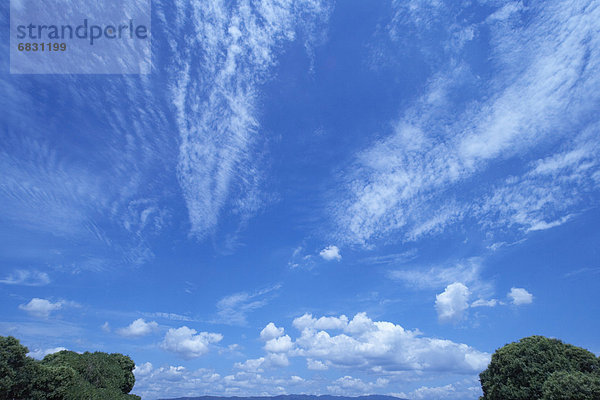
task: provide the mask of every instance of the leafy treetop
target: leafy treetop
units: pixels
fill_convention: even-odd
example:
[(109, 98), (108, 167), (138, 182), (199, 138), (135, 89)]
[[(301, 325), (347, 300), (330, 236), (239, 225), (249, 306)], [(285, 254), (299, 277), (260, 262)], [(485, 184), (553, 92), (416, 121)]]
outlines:
[(133, 372), (135, 365), (130, 358), (121, 354), (109, 354), (100, 352), (79, 354), (71, 351), (63, 351), (46, 356), (43, 360), (37, 361), (27, 356), (28, 349), (20, 344), (18, 340), (13, 337), (0, 337), (0, 400), (18, 400), (22, 399), (39, 400), (140, 400), (139, 396), (128, 394), (132, 389), (135, 383)]

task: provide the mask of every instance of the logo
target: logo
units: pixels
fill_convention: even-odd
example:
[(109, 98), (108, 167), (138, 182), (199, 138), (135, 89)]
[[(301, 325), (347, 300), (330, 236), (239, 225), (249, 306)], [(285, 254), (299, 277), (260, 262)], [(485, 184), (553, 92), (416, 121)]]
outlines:
[(121, 0), (117, 2), (109, 0), (103, 2), (88, 0), (75, 1), (67, 0), (11, 0), (10, 29), (10, 72), (14, 74), (148, 74), (151, 70), (151, 9), (150, 0)]

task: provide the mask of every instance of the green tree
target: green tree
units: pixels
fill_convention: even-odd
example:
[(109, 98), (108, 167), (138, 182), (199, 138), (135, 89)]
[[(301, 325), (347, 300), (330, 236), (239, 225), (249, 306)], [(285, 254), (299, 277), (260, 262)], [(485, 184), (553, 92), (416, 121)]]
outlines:
[[(559, 340), (546, 338), (541, 336), (531, 336), (506, 345), (495, 352), (487, 369), (480, 374), (480, 379), (484, 395), (481, 399), (488, 400), (508, 400), (571, 399), (600, 400), (599, 392), (594, 389), (594, 384), (600, 376), (600, 361), (594, 354), (582, 348), (566, 344)], [(584, 384), (588, 388), (576, 395), (584, 397), (574, 397), (568, 390), (578, 383)]]
[(28, 349), (20, 344), (18, 340), (12, 337), (0, 337), (0, 400), (108, 400), (140, 400), (139, 396), (128, 394), (132, 389), (135, 383), (133, 372), (135, 365), (129, 357), (117, 353), (109, 354), (100, 352), (79, 354), (71, 351), (63, 351), (46, 356), (42, 361), (37, 361), (27, 356)]
[(24, 378), (24, 373), (29, 361), (27, 356), (28, 350), (25, 346), (22, 346), (18, 340), (13, 337), (0, 337), (0, 399), (2, 400), (22, 397), (22, 393), (25, 389), (26, 382)]
[[(69, 366), (77, 372), (78, 377), (77, 390), (86, 393), (86, 400), (90, 396), (95, 399), (96, 393), (100, 398), (111, 399), (131, 399), (139, 397), (132, 395), (127, 395), (132, 389), (135, 383), (135, 378), (132, 372), (135, 366), (132, 360), (128, 357), (118, 353), (110, 354), (100, 352), (79, 354), (71, 351), (63, 351), (46, 356), (42, 361), (42, 365), (53, 367), (60, 366)], [(78, 393), (71, 393), (74, 396)]]
[(543, 386), (543, 395), (542, 400), (600, 400), (600, 376), (593, 374), (578, 371), (572, 372), (561, 371), (552, 373)]

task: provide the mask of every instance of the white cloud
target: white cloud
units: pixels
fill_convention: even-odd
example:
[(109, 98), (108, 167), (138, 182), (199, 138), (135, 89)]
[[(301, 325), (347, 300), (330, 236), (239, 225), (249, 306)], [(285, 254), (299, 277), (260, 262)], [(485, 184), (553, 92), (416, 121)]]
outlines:
[[(345, 187), (331, 207), (341, 238), (347, 242), (369, 245), (374, 241), (394, 237), (406, 241), (442, 232), (459, 221), (471, 220), (486, 228), (513, 228), (525, 233), (530, 230), (550, 228), (566, 221), (565, 217), (582, 210), (586, 194), (599, 191), (600, 186), (597, 117), (589, 118), (600, 99), (600, 38), (594, 34), (600, 27), (600, 9), (586, 6), (587, 1), (543, 3), (529, 23), (520, 27), (495, 18), (488, 20), (485, 27), (490, 33), (491, 56), (490, 67), (500, 72), (482, 86), (479, 77), (474, 76), (460, 49), (451, 58), (451, 65), (437, 66), (438, 72), (431, 77), (427, 92), (411, 107), (406, 109), (388, 137), (377, 141), (356, 156), (355, 162), (348, 172)], [(564, 160), (572, 167), (555, 169), (554, 180), (529, 171), (529, 159), (555, 160), (553, 169)], [(499, 162), (514, 161), (515, 176), (497, 174)], [(475, 88), (473, 96), (466, 99), (457, 112), (456, 94), (464, 92), (465, 87)], [(429, 14), (404, 11), (407, 20)], [(489, 172), (497, 177), (482, 181), (477, 178)], [(587, 149), (586, 156), (581, 157), (577, 149)], [(520, 10), (504, 10), (507, 17)], [(407, 8), (398, 2), (395, 7)], [(572, 157), (563, 157), (574, 150)]]
[(340, 261), (342, 258), (340, 251), (338, 247), (334, 245), (330, 245), (320, 251), (319, 255), (324, 259), (327, 261)]
[(266, 342), (264, 348), (267, 352), (278, 353), (287, 352), (293, 348), (293, 344), (291, 339), (289, 335), (286, 335), (281, 337), (271, 339)]
[(481, 266), (482, 260), (478, 257), (460, 261), (453, 266), (448, 267), (444, 266), (438, 266), (429, 268), (425, 268), (405, 270), (393, 270), (389, 272), (389, 276), (393, 279), (404, 282), (408, 286), (420, 289), (429, 288), (438, 288), (443, 287), (455, 282), (462, 282), (466, 284), (474, 284), (479, 287), (483, 285), (480, 278)]
[(28, 353), (27, 356), (40, 360), (44, 358), (47, 355), (56, 353), (67, 349), (63, 347), (55, 347), (57, 348), (43, 349), (37, 349)]
[(143, 398), (154, 398), (158, 395), (169, 398), (180, 397), (191, 397), (196, 396), (200, 393), (208, 393), (221, 396), (259, 396), (287, 394), (291, 392), (306, 392), (312, 390), (316, 387), (313, 382), (296, 375), (278, 377), (264, 376), (261, 372), (250, 371), (240, 368), (236, 366), (239, 371), (230, 375), (223, 376), (211, 369), (190, 370), (180, 366), (167, 366), (159, 368), (153, 368), (142, 375), (136, 373), (136, 387), (135, 392)]
[(317, 319), (310, 314), (304, 314), (304, 315), (293, 320), (293, 326), (297, 329), (301, 331), (305, 329), (309, 329), (330, 330), (335, 329), (342, 330), (346, 328), (348, 324), (349, 320), (344, 314), (339, 317), (321, 317)]
[(183, 358), (188, 359), (197, 358), (207, 353), (210, 349), (210, 345), (221, 341), (223, 337), (221, 334), (215, 333), (202, 332), (198, 333), (195, 329), (188, 328), (186, 325), (177, 329), (171, 328), (167, 332), (162, 343), (162, 348), (170, 352), (176, 353)]
[(466, 379), (455, 383), (442, 386), (422, 386), (409, 393), (401, 396), (416, 400), (454, 400), (475, 399), (482, 395), (481, 387), (476, 377), (473, 379)]
[(286, 367), (289, 365), (289, 361), (286, 355), (284, 354), (268, 354), (266, 358), (267, 361), (267, 365), (270, 366), (281, 368)]
[(332, 384), (327, 386), (328, 392), (335, 395), (354, 395), (358, 393), (363, 394), (371, 394), (378, 389), (387, 385), (389, 381), (383, 378), (379, 378), (374, 382), (370, 382), (366, 383), (361, 379), (350, 376), (344, 376), (332, 382)]
[(265, 357), (261, 357), (257, 359), (249, 359), (244, 362), (238, 362), (234, 364), (234, 367), (248, 372), (263, 372), (263, 366), (265, 362)]
[(299, 246), (294, 249), (287, 265), (291, 268), (304, 268), (311, 269), (315, 264), (315, 260), (313, 255), (304, 253), (305, 250), (303, 246)]
[(289, 364), (289, 360), (285, 354), (268, 354), (264, 357), (261, 357), (257, 359), (249, 359), (244, 362), (236, 362), (234, 365), (235, 368), (240, 369), (247, 372), (264, 372), (264, 368), (270, 368), (277, 367), (275, 368), (287, 367)]
[(103, 325), (101, 325), (102, 332), (103, 331), (107, 333), (111, 332), (111, 328), (109, 323), (107, 322), (109, 321), (105, 321)]
[(60, 301), (53, 303), (49, 300), (37, 298), (33, 298), (29, 303), (19, 305), (19, 308), (25, 311), (31, 315), (36, 317), (43, 318), (48, 318), (53, 311), (60, 310), (63, 306), (64, 302)]
[[(0, 169), (6, 174), (0, 195), (2, 219), (10, 226), (18, 227), (63, 241), (61, 247), (76, 240), (81, 251), (47, 254), (48, 248), (40, 243), (28, 243), (26, 248), (34, 254), (35, 263), (51, 263), (77, 271), (86, 269), (102, 270), (110, 265), (139, 264), (153, 256), (139, 235), (122, 236), (118, 233), (128, 233), (122, 223), (128, 216), (127, 203), (138, 194), (136, 190), (140, 182), (140, 169), (149, 159), (131, 142), (146, 139), (150, 142), (156, 139), (154, 134), (141, 139), (135, 129), (155, 119), (147, 114), (148, 118), (132, 118), (130, 111), (135, 108), (113, 103), (110, 110), (106, 109), (107, 124), (112, 124), (120, 116), (128, 115), (124, 120), (134, 121), (135, 126), (118, 124), (109, 130), (116, 132), (127, 130), (130, 134), (125, 138), (121, 136), (98, 150), (101, 155), (96, 169), (91, 167), (67, 148), (45, 138), (30, 134), (16, 138), (8, 136), (3, 137), (4, 146), (0, 151)], [(17, 273), (5, 279), (9, 284), (24, 278), (23, 284), (35, 286), (46, 284), (49, 280), (48, 274), (37, 271), (26, 271)], [(31, 120), (28, 124), (28, 132), (34, 132), (45, 128), (39, 121)], [(93, 133), (89, 130), (83, 130), (81, 134), (92, 140)], [(138, 88), (128, 87), (130, 101)], [(27, 101), (26, 93), (20, 92), (17, 96)], [(68, 82), (64, 82), (64, 90), (72, 89)], [(153, 147), (145, 141), (144, 149)], [(110, 236), (109, 232), (118, 236), (117, 240)], [(128, 146), (121, 139), (130, 141)], [(110, 89), (105, 94), (110, 97)], [(145, 191), (151, 185), (145, 185)]]
[(117, 330), (117, 334), (127, 337), (141, 337), (149, 334), (154, 331), (158, 328), (158, 323), (154, 321), (146, 322), (144, 319), (140, 318), (135, 320), (128, 326)]
[(141, 314), (149, 318), (158, 318), (173, 321), (181, 321), (192, 322), (195, 320), (194, 319), (186, 315), (176, 314), (177, 313), (157, 312), (153, 312), (149, 313), (143, 313)]
[(563, 224), (569, 220), (574, 215), (568, 215), (554, 221), (548, 222), (541, 220), (543, 221), (533, 221), (530, 226), (527, 230), (528, 232), (533, 231), (537, 231), (549, 229), (559, 226)]
[[(173, 70), (172, 101), (176, 109), (180, 140), (180, 148), (177, 173), (187, 206), (193, 234), (200, 237), (215, 231), (220, 217), (226, 208), (243, 222), (260, 208), (263, 201), (260, 192), (261, 173), (258, 153), (261, 141), (256, 109), (260, 83), (269, 78), (271, 68), (277, 63), (277, 48), (295, 38), (297, 28), (305, 29), (318, 28), (318, 21), (327, 20), (330, 6), (324, 1), (305, 0), (299, 1), (284, 0), (276, 2), (259, 2), (251, 6), (245, 2), (227, 4), (217, 1), (207, 3), (175, 2), (178, 25), (173, 26), (173, 36), (169, 38), (177, 55)], [(203, 58), (198, 66), (197, 54), (202, 54)]]
[(499, 304), (498, 300), (494, 299), (487, 300), (483, 299), (478, 299), (471, 304), (471, 307), (475, 308), (478, 307), (494, 307)]
[(520, 305), (531, 304), (533, 301), (533, 295), (525, 289), (512, 287), (510, 291), (507, 296), (511, 299), (513, 305)]
[(32, 271), (26, 270), (17, 270), (5, 277), (4, 279), (0, 279), (0, 283), (5, 284), (13, 285), (36, 286), (42, 286), (46, 285), (50, 283), (50, 279), (47, 273), (33, 270)]
[(218, 317), (218, 322), (233, 325), (239, 325), (243, 326), (247, 324), (247, 314), (266, 305), (275, 292), (280, 289), (281, 285), (275, 285), (275, 286), (258, 291), (254, 293), (241, 292), (226, 296), (217, 302)]
[[(396, 371), (432, 371), (477, 372), (485, 368), (489, 360), (489, 354), (478, 351), (464, 344), (459, 344), (446, 340), (423, 337), (419, 331), (410, 331), (390, 322), (373, 321), (364, 313), (359, 313), (350, 320), (344, 316), (338, 317), (336, 323), (332, 322), (337, 317), (327, 317), (327, 328), (316, 328), (321, 320), (306, 314), (294, 320), (294, 326), (301, 329), (301, 335), (294, 342), (294, 347), (288, 355), (303, 357), (330, 367), (345, 368), (349, 367), (382, 373)], [(336, 334), (328, 332), (328, 330), (342, 331)]]
[(465, 311), (470, 307), (468, 301), (470, 294), (469, 288), (461, 283), (457, 282), (447, 286), (445, 290), (440, 294), (436, 295), (435, 307), (441, 322), (456, 322), (463, 319)]
[(269, 322), (263, 329), (260, 333), (260, 337), (261, 339), (266, 341), (277, 338), (283, 335), (284, 333), (284, 328), (278, 327), (272, 322)]
[(319, 361), (308, 358), (306, 359), (307, 363), (307, 369), (312, 370), (318, 370), (316, 371), (323, 370), (328, 370), (329, 368), (327, 364), (323, 362)]
[(153, 366), (150, 362), (146, 362), (146, 363), (140, 365), (136, 365), (133, 371), (134, 375), (135, 374), (136, 378), (139, 377), (148, 375), (152, 372), (153, 368)]

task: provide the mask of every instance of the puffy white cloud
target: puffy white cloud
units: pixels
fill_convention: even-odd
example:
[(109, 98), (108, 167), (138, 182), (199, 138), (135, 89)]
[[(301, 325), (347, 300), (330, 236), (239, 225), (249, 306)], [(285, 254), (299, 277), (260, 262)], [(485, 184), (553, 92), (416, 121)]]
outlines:
[(308, 328), (313, 329), (321, 329), (325, 330), (332, 329), (345, 329), (349, 323), (348, 319), (344, 314), (339, 317), (321, 317), (317, 319), (310, 314), (305, 314), (293, 320), (293, 326), (297, 329), (301, 331)]
[(470, 294), (469, 288), (461, 283), (457, 282), (447, 286), (444, 291), (436, 296), (435, 307), (437, 311), (440, 321), (445, 322), (455, 322), (460, 320), (464, 317), (464, 313), (469, 307), (468, 299)]
[(47, 273), (38, 271), (17, 270), (5, 277), (4, 279), (0, 279), (0, 283), (4, 284), (13, 285), (36, 286), (42, 286), (46, 285), (50, 283), (50, 279)]
[[(478, 351), (466, 345), (446, 340), (423, 337), (419, 331), (411, 331), (390, 322), (380, 321), (374, 322), (364, 313), (358, 313), (350, 320), (344, 316), (339, 317), (315, 318), (310, 314), (306, 314), (294, 320), (294, 326), (301, 329), (301, 335), (294, 342), (294, 347), (287, 355), (305, 357), (311, 360), (309, 365), (314, 365), (344, 368), (350, 367), (378, 372), (405, 371), (435, 371), (476, 372), (485, 368), (489, 361), (489, 354)], [(318, 327), (320, 321), (326, 322), (328, 328)], [(342, 330), (337, 335), (326, 330)]]
[(374, 382), (369, 382), (367, 383), (360, 379), (349, 376), (344, 376), (332, 382), (332, 384), (327, 386), (329, 392), (335, 395), (354, 395), (358, 393), (363, 394), (369, 394), (381, 387), (386, 386), (389, 382), (387, 379), (379, 378)]
[(147, 362), (140, 365), (136, 365), (133, 371), (134, 375), (135, 374), (136, 378), (139, 377), (148, 375), (152, 372), (153, 368), (153, 365), (149, 362)]
[(162, 343), (162, 348), (166, 350), (177, 354), (183, 358), (188, 359), (200, 357), (208, 352), (210, 344), (219, 343), (223, 337), (221, 334), (215, 333), (202, 332), (198, 333), (195, 329), (188, 328), (187, 325), (176, 329), (172, 328), (167, 331), (167, 332)]
[(269, 352), (278, 353), (287, 352), (293, 348), (293, 344), (290, 336), (286, 335), (281, 337), (271, 339), (266, 342), (264, 349)]
[(526, 290), (527, 289), (513, 287), (508, 294), (508, 296), (511, 300), (513, 305), (520, 305), (531, 304), (533, 301), (533, 295)]
[(265, 376), (259, 372), (247, 370), (239, 367), (242, 363), (237, 363), (236, 367), (239, 371), (231, 375), (223, 376), (210, 369), (189, 370), (181, 366), (168, 366), (159, 368), (145, 369), (143, 375), (136, 372), (136, 387), (135, 392), (143, 398), (154, 398), (158, 395), (167, 398), (195, 396), (199, 393), (209, 393), (221, 396), (260, 396), (286, 394), (292, 392), (307, 392), (313, 390), (315, 387), (313, 382), (296, 375), (292, 375), (288, 377), (273, 377)]
[(63, 306), (64, 302), (61, 301), (54, 303), (46, 299), (34, 298), (28, 303), (19, 305), (19, 308), (25, 311), (31, 315), (36, 317), (43, 318), (48, 318), (52, 312), (61, 309)]
[(235, 362), (234, 367), (245, 371), (252, 372), (261, 372), (263, 371), (263, 367), (265, 363), (265, 357), (261, 357), (257, 359), (249, 359), (244, 362)]
[(149, 334), (154, 331), (158, 328), (158, 323), (154, 321), (146, 322), (144, 319), (140, 318), (134, 321), (128, 326), (117, 330), (117, 334), (127, 337), (140, 337)]
[(401, 393), (393, 394), (398, 397), (416, 400), (454, 400), (475, 399), (482, 395), (481, 386), (477, 375), (446, 385), (440, 386), (422, 386), (408, 393)]
[(234, 368), (240, 369), (247, 372), (263, 372), (264, 368), (279, 367), (285, 367), (289, 365), (289, 360), (285, 354), (272, 354), (272, 353), (257, 359), (249, 359), (244, 362), (238, 362), (234, 364)]
[(289, 365), (289, 361), (286, 355), (284, 354), (268, 354), (266, 358), (268, 367), (269, 366), (278, 367), (285, 367)]
[(267, 341), (282, 336), (284, 333), (284, 328), (277, 327), (273, 322), (270, 322), (270, 323), (266, 325), (260, 333), (260, 338), (263, 340)]
[(38, 349), (31, 351), (27, 354), (27, 356), (40, 360), (44, 358), (47, 355), (56, 353), (67, 349), (63, 347), (54, 347), (56, 348), (44, 349)]
[(307, 358), (307, 369), (312, 370), (327, 370), (329, 369), (328, 365), (323, 362), (320, 361)]
[(327, 261), (334, 261), (332, 260), (340, 261), (342, 258), (340, 251), (338, 247), (334, 245), (330, 245), (320, 251), (319, 255), (324, 259)]

